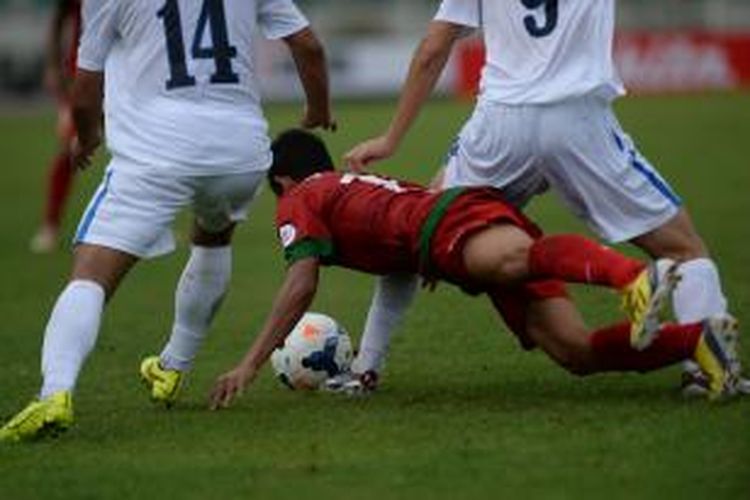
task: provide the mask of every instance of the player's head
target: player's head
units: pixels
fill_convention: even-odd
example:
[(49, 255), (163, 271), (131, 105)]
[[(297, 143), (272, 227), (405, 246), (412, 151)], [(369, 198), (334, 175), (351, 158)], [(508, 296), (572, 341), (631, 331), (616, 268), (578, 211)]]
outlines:
[(269, 185), (277, 196), (283, 194), (283, 188), (278, 178), (287, 177), (297, 182), (301, 181), (315, 173), (334, 170), (333, 162), (324, 142), (314, 134), (300, 129), (290, 129), (279, 134), (273, 142), (271, 148), (273, 155), (273, 162), (268, 174)]

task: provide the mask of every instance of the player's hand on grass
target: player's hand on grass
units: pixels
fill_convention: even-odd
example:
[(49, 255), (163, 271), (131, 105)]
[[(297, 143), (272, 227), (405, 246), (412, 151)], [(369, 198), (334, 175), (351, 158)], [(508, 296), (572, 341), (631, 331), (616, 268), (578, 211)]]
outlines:
[(300, 123), (301, 127), (308, 129), (322, 128), (324, 130), (335, 132), (337, 129), (337, 125), (336, 120), (332, 117), (329, 108), (322, 109), (306, 107), (304, 115)]
[(215, 382), (210, 394), (210, 409), (215, 410), (228, 407), (236, 397), (241, 396), (245, 388), (251, 381), (254, 377), (254, 372), (245, 369), (241, 364), (232, 370), (220, 376)]
[(85, 141), (78, 137), (74, 138), (71, 150), (72, 161), (74, 166), (79, 169), (84, 170), (90, 166), (92, 157), (101, 142), (100, 136), (95, 136), (90, 139)]
[(358, 172), (365, 170), (367, 166), (373, 163), (389, 157), (395, 152), (395, 145), (387, 136), (383, 135), (363, 142), (351, 149), (344, 157), (344, 161), (347, 168), (353, 171)]

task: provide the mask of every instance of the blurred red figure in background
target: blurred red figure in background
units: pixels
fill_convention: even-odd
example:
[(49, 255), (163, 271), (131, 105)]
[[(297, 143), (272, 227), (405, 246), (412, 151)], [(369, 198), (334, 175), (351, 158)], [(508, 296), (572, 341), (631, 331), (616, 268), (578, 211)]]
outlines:
[(36, 253), (47, 253), (53, 251), (57, 244), (63, 211), (72, 186), (74, 170), (71, 160), (71, 146), (76, 134), (71, 115), (69, 93), (75, 72), (78, 40), (80, 32), (80, 0), (57, 0), (50, 24), (48, 37), (44, 83), (45, 87), (55, 98), (58, 111), (56, 133), (58, 141), (57, 150), (49, 165), (45, 205), (42, 223), (30, 243), (31, 250)]

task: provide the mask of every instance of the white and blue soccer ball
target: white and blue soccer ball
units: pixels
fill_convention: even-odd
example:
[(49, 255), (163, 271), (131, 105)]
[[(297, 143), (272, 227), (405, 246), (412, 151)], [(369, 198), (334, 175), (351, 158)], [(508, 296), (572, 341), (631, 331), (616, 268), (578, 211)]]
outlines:
[(320, 313), (309, 312), (304, 314), (292, 331), (287, 337), (283, 346), (276, 349), (271, 356), (272, 365), (278, 379), (290, 388), (313, 390), (320, 388), (327, 379), (349, 370), (353, 356), (351, 339), (343, 327), (335, 319)]

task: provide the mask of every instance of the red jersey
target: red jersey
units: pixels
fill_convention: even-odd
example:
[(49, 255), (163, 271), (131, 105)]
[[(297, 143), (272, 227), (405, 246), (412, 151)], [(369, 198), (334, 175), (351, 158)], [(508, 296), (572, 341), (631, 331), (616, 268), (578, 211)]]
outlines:
[(279, 198), (276, 221), (279, 235), (287, 260), (291, 263), (306, 257), (319, 257), (324, 264), (334, 264), (353, 269), (376, 274), (403, 272), (415, 273), (419, 270), (420, 252), (420, 232), (428, 216), (441, 197), (441, 193), (429, 191), (420, 186), (373, 175), (358, 175), (349, 173), (327, 172), (309, 177)]
[[(473, 294), (485, 292), (486, 282), (476, 282), (465, 267), (463, 247), (470, 236), (494, 224), (511, 224), (523, 230), (533, 239), (541, 238), (542, 232), (536, 225), (504, 200), (499, 190), (487, 187), (455, 188), (440, 192), (429, 191), (419, 186), (373, 175), (327, 172), (309, 177), (280, 197), (277, 208), (277, 229), (287, 260), (291, 263), (303, 258), (316, 257), (324, 264), (332, 264), (376, 274), (388, 274), (397, 272), (420, 273), (429, 280), (446, 280)], [(567, 296), (563, 282), (545, 279), (501, 288), (491, 287), (493, 303), (527, 350), (535, 345), (525, 330), (529, 304), (539, 300)]]

